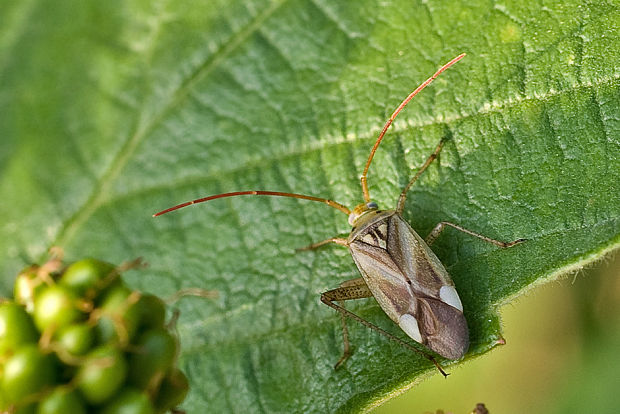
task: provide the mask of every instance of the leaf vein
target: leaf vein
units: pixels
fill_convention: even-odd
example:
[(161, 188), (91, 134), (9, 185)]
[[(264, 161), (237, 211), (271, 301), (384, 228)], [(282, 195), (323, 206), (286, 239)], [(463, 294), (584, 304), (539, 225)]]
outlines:
[(75, 213), (60, 230), (54, 244), (65, 245), (70, 241), (77, 231), (100, 206), (106, 202), (111, 186), (132, 157), (139, 145), (148, 134), (165, 116), (174, 107), (191, 92), (194, 85), (220, 65), (224, 59), (240, 46), (250, 35), (256, 32), (264, 21), (272, 15), (284, 4), (286, 0), (275, 1), (244, 28), (238, 32), (211, 58), (206, 60), (184, 81), (173, 95), (171, 101), (164, 105), (162, 109), (150, 119), (141, 123), (142, 116), (138, 116), (138, 124), (134, 132), (124, 143), (100, 181), (94, 186), (92, 194), (87, 200), (82, 208), (77, 209)]

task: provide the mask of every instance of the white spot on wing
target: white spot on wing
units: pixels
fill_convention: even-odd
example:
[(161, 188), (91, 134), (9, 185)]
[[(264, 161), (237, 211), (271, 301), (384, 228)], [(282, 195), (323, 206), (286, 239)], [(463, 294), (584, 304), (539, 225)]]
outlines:
[(387, 224), (384, 223), (377, 227), (375, 233), (377, 237), (379, 246), (384, 249), (387, 249), (386, 238), (387, 240)]
[(455, 308), (460, 310), (462, 313), (463, 307), (461, 301), (456, 290), (453, 286), (445, 285), (440, 288), (439, 295), (441, 300), (445, 303)]
[(381, 238), (379, 238), (378, 241), (379, 247), (384, 248), (382, 249), (387, 249), (387, 245), (385, 240)]
[(362, 237), (362, 241), (363, 241), (368, 244), (373, 246), (376, 244), (374, 239), (371, 234), (367, 234)]
[(417, 321), (414, 316), (409, 314), (405, 314), (399, 317), (399, 325), (404, 332), (410, 337), (416, 341), (420, 343), (422, 342), (422, 337), (418, 325)]
[(384, 223), (379, 226), (378, 227), (378, 232), (379, 232), (381, 237), (384, 238), (386, 238), (387, 230), (387, 224)]

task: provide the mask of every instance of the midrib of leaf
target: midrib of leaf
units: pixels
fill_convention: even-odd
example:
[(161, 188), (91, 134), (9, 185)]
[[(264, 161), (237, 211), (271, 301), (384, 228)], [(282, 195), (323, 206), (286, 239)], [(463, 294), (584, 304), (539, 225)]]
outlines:
[(270, 6), (260, 13), (241, 30), (235, 33), (220, 49), (216, 51), (180, 84), (178, 89), (173, 93), (170, 101), (162, 106), (161, 110), (150, 119), (142, 121), (143, 115), (139, 114), (137, 118), (137, 125), (134, 132), (120, 148), (107, 170), (102, 176), (101, 180), (94, 186), (92, 193), (81, 208), (77, 209), (75, 214), (65, 222), (53, 244), (62, 246), (67, 244), (81, 227), (98, 208), (108, 202), (115, 201), (106, 198), (109, 189), (121, 172), (126, 166), (141, 143), (148, 135), (166, 116), (172, 110), (183, 101), (197, 83), (214, 70), (251, 35), (259, 29), (264, 21), (272, 15), (284, 4), (286, 0), (273, 1)]
[[(567, 94), (572, 94), (577, 91), (611, 85), (620, 78), (620, 73), (614, 76), (597, 78), (596, 82), (585, 82), (560, 90), (551, 90), (528, 97), (517, 96), (506, 100), (489, 102), (481, 105), (477, 112), (453, 114), (445, 116), (431, 118), (427, 121), (400, 122), (396, 121), (390, 128), (387, 135), (399, 134), (431, 126), (452, 123), (472, 119), (480, 116), (485, 117), (503, 112), (531, 102), (541, 103), (549, 101), (553, 98)], [(175, 181), (172, 185), (176, 189), (184, 187), (193, 187), (199, 184), (224, 176), (233, 176), (240, 172), (250, 169), (260, 169), (288, 159), (299, 158), (314, 152), (329, 149), (350, 142), (361, 140), (374, 140), (383, 124), (374, 127), (365, 134), (343, 136), (339, 135), (333, 137), (329, 141), (319, 140), (292, 150), (275, 153), (270, 158), (252, 159), (228, 168), (221, 168), (215, 173), (208, 173), (197, 176), (188, 176)], [(157, 185), (105, 199), (102, 197), (96, 207), (157, 193), (171, 190), (171, 185)], [(57, 242), (65, 242), (71, 238), (61, 238)], [(80, 223), (84, 222), (88, 217), (87, 215)], [(112, 178), (118, 177), (119, 171)], [(121, 167), (127, 163), (127, 158)], [(106, 185), (107, 189), (111, 182)], [(90, 213), (94, 212), (95, 208)]]

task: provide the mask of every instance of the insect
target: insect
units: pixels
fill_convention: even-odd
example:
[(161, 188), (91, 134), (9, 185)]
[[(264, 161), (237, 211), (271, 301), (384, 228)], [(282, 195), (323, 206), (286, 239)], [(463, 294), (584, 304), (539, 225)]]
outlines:
[(347, 247), (362, 277), (346, 281), (337, 288), (323, 293), (320, 301), (341, 313), (342, 318), (344, 351), (335, 368), (339, 367), (351, 354), (345, 317), (351, 318), (431, 360), (443, 375), (447, 375), (431, 355), (422, 351), (346, 309), (341, 302), (354, 299), (374, 297), (384, 311), (410, 338), (446, 358), (453, 360), (461, 358), (469, 348), (469, 335), (462, 304), (453, 282), (441, 262), (429, 247), (446, 227), (451, 227), (503, 248), (510, 247), (525, 240), (519, 239), (509, 243), (492, 239), (449, 222), (440, 222), (423, 240), (402, 217), (408, 190), (437, 157), (445, 143), (443, 139), (402, 191), (394, 210), (380, 210), (375, 202), (371, 201), (367, 183), (367, 174), (377, 148), (396, 117), (409, 101), (443, 72), (463, 58), (466, 54), (461, 54), (450, 61), (408, 95), (387, 120), (371, 150), (361, 177), (361, 185), (364, 202), (352, 209), (329, 199), (300, 194), (271, 191), (242, 191), (218, 194), (186, 202), (158, 212), (155, 217), (190, 205), (227, 197), (251, 195), (290, 197), (324, 203), (348, 215), (348, 222), (353, 227), (348, 238), (333, 237), (297, 250), (310, 250), (332, 243)]

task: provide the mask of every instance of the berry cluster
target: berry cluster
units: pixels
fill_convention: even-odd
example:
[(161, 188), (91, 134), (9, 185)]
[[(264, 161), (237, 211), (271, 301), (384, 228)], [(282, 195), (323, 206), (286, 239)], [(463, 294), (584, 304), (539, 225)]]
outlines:
[(130, 290), (122, 281), (120, 272), (137, 265), (138, 261), (119, 267), (94, 259), (84, 259), (64, 267), (59, 259), (52, 259), (43, 265), (30, 267), (21, 272), (15, 281), (14, 301), (4, 300), (0, 305), (0, 413), (77, 414), (92, 412), (107, 414), (151, 414), (171, 411), (184, 400), (189, 384), (185, 376), (176, 366), (178, 341), (165, 324), (165, 304), (159, 297)]

